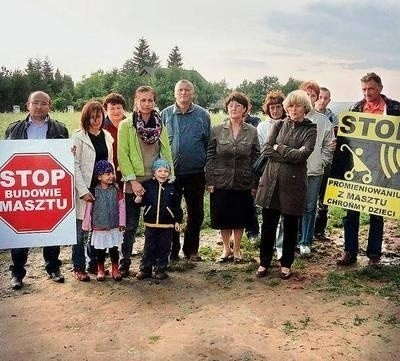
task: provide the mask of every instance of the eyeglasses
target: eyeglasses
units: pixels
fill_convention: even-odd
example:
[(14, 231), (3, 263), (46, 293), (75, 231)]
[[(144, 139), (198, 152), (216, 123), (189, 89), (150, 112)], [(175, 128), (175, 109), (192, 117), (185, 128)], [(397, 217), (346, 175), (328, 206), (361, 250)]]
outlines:
[(49, 104), (48, 102), (38, 101), (34, 101), (29, 103), (37, 107), (41, 106), (45, 107), (50, 105)]
[(270, 105), (269, 108), (270, 111), (279, 110), (280, 110), (284, 107), (280, 104), (275, 104), (277, 105)]
[(239, 103), (235, 102), (231, 102), (228, 104), (228, 108), (234, 108), (236, 107), (240, 108), (244, 106), (243, 105)]

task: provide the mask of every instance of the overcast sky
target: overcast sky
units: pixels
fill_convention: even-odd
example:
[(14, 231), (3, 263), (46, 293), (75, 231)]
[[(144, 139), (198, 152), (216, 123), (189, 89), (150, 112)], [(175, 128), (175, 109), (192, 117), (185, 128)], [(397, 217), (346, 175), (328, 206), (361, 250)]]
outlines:
[(198, 70), (208, 81), (226, 80), (229, 86), (235, 87), (245, 79), (254, 81), (266, 75), (276, 75), (281, 83), (285, 83), (290, 76), (302, 80), (314, 80), (332, 90), (332, 99), (336, 101), (353, 101), (362, 98), (359, 79), (365, 73), (374, 71), (381, 75), (386, 96), (400, 100), (400, 5), (398, 0), (324, 0), (282, 0), (278, 1), (256, 0), (239, 1), (215, 0), (187, 1), (179, 0), (150, 0), (146, 1), (124, 0), (13, 0), (3, 2), (1, 6), (2, 19), (0, 23), (1, 42), (0, 49), (0, 64), (10, 69), (24, 69), (29, 58), (42, 58), (48, 56), (54, 67), (71, 76), (75, 82), (99, 69), (108, 70), (121, 67), (132, 54), (139, 38), (144, 37), (160, 58), (162, 66), (166, 66), (166, 61), (171, 50), (176, 45), (180, 48), (185, 68)]

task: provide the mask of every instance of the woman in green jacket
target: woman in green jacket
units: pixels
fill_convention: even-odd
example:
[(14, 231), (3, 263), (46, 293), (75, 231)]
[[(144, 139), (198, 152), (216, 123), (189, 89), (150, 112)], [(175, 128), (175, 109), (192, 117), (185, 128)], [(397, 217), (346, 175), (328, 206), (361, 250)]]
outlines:
[(118, 131), (118, 162), (124, 184), (124, 188), (126, 207), (126, 228), (121, 249), (120, 269), (122, 276), (127, 277), (129, 274), (129, 270), (131, 262), (131, 257), (135, 234), (138, 226), (140, 214), (140, 206), (133, 201), (136, 196), (143, 196), (144, 190), (142, 186), (142, 182), (152, 178), (152, 165), (155, 160), (162, 157), (170, 163), (172, 177), (173, 175), (173, 164), (170, 146), (168, 139), (167, 129), (163, 125), (159, 114), (155, 109), (156, 93), (150, 86), (140, 86), (136, 91), (134, 97), (134, 110), (132, 118), (128, 118), (121, 122)]

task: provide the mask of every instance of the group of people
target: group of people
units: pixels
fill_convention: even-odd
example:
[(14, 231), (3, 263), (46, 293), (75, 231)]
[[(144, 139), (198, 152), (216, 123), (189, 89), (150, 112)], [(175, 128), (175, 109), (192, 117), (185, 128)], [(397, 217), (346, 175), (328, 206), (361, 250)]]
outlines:
[[(96, 101), (88, 101), (82, 109), (79, 129), (72, 133), (75, 173), (76, 219), (76, 243), (72, 247), (73, 276), (80, 281), (89, 281), (91, 273), (96, 274), (97, 280), (103, 281), (107, 273), (104, 268), (105, 254), (107, 248), (110, 254), (112, 278), (117, 281), (130, 275), (131, 258), (142, 207), (145, 226), (145, 244), (139, 273), (133, 275), (140, 279), (153, 276), (162, 279), (167, 277), (166, 269), (169, 259), (178, 260), (181, 247), (179, 225), (182, 221), (183, 213), (180, 204), (185, 199), (187, 217), (182, 250), (185, 257), (193, 262), (202, 261), (199, 252), (200, 230), (204, 218), (205, 166), (211, 123), (209, 112), (194, 103), (194, 86), (189, 80), (180, 80), (175, 87), (176, 103), (159, 113), (156, 109), (156, 93), (150, 86), (139, 86), (134, 95), (134, 108), (132, 117), (125, 117), (126, 103), (122, 95), (113, 92), (106, 96), (103, 103)], [(51, 98), (46, 92), (36, 91), (29, 95), (27, 106), (29, 113), (26, 119), (12, 123), (6, 130), (5, 139), (31, 139), (68, 138), (68, 131), (63, 124), (50, 118)], [(23, 285), (29, 248), (16, 248), (11, 250), (12, 262), (11, 268), (11, 288), (20, 289)], [(60, 246), (42, 247), (48, 275), (55, 282), (64, 282), (64, 277), (60, 270)]]
[[(263, 105), (266, 121), (250, 116), (251, 102), (244, 93), (234, 91), (226, 98), (225, 107), (229, 118), (212, 128), (208, 111), (194, 103), (194, 86), (189, 80), (179, 80), (175, 87), (175, 103), (159, 113), (156, 109), (156, 93), (150, 86), (139, 86), (134, 95), (133, 117), (125, 117), (126, 100), (118, 93), (107, 94), (103, 103), (90, 101), (82, 108), (80, 129), (73, 133), (73, 154), (75, 163), (76, 223), (77, 243), (72, 246), (73, 276), (80, 281), (90, 281), (90, 273), (96, 274), (97, 280), (103, 281), (107, 273), (104, 268), (106, 249), (110, 250), (111, 277), (117, 281), (131, 274), (131, 257), (142, 208), (145, 227), (145, 242), (139, 271), (135, 276), (140, 280), (151, 277), (165, 279), (168, 262), (180, 259), (180, 224), (184, 218), (180, 202), (185, 199), (187, 217), (182, 249), (184, 257), (193, 262), (202, 261), (199, 254), (200, 230), (204, 217), (204, 191), (209, 191), (211, 227), (220, 231), (223, 247), (219, 262), (242, 262), (241, 242), (245, 229), (249, 237), (258, 233), (257, 206), (263, 208), (260, 243), (260, 264), (256, 272), (257, 277), (267, 276), (275, 248), (281, 265), (280, 275), (283, 280), (291, 277), (296, 246), (304, 256), (310, 253), (313, 236), (326, 237), (327, 209), (322, 200), (336, 144), (337, 117), (327, 108), (331, 92), (312, 81), (305, 82), (286, 96), (277, 89), (267, 94)], [(26, 119), (11, 124), (6, 131), (5, 139), (69, 138), (68, 131), (64, 125), (48, 117), (51, 103), (48, 93), (37, 91), (30, 94), (27, 104), (29, 114)], [(350, 109), (356, 111), (394, 115), (400, 115), (400, 104), (382, 95), (382, 81), (376, 73), (369, 73), (360, 80), (365, 98)], [(359, 213), (349, 210), (344, 220), (345, 250), (337, 265), (351, 265), (357, 260)], [(379, 264), (383, 231), (383, 218), (372, 214), (367, 253), (371, 265)], [(15, 290), (22, 287), (28, 253), (28, 248), (12, 249), (11, 285)], [(55, 282), (64, 282), (64, 277), (60, 271), (59, 246), (42, 247), (48, 276)], [(260, 177), (255, 174), (253, 166), (261, 153), (267, 163)]]

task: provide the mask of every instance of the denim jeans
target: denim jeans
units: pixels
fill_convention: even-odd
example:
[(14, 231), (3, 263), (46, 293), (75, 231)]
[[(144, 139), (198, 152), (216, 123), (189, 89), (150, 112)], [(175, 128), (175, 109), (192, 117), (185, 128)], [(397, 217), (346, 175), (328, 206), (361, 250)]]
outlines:
[(137, 230), (139, 222), (141, 209), (140, 204), (134, 203), (134, 194), (130, 193), (125, 193), (126, 219), (126, 228), (123, 236), (123, 240), (121, 245), (120, 256), (120, 267), (122, 268), (129, 269), (131, 262), (131, 256), (133, 248), (133, 245), (135, 241), (135, 237)]
[(86, 266), (85, 251), (85, 245), (87, 242), (89, 232), (82, 230), (82, 220), (76, 218), (76, 233), (77, 243), (72, 246), (72, 255), (73, 269), (79, 271), (85, 271)]
[[(197, 173), (199, 174), (180, 175), (176, 175), (175, 188), (185, 200), (187, 213), (186, 229), (184, 233), (184, 241), (182, 249), (185, 256), (189, 257), (194, 254), (197, 254), (199, 249), (200, 235), (200, 231), (204, 218), (204, 203), (205, 181), (205, 173)], [(176, 258), (180, 250), (180, 233), (175, 231), (174, 232), (171, 253), (171, 257)]]
[[(14, 276), (21, 280), (25, 277), (26, 273), (25, 266), (28, 258), (29, 248), (16, 248), (11, 250), (11, 257), (14, 264), (9, 267), (12, 272), (12, 276)], [(61, 261), (59, 259), (60, 250), (60, 246), (44, 246), (43, 249), (43, 258), (45, 262), (45, 268), (48, 274), (59, 271), (61, 265)]]
[(317, 213), (315, 222), (314, 235), (324, 235), (327, 226), (328, 218), (328, 206), (323, 203), (324, 198), (327, 186), (327, 182), (330, 175), (331, 170), (331, 166), (329, 163), (324, 169), (324, 173), (320, 188)]
[(147, 273), (151, 273), (154, 266), (155, 271), (160, 271), (162, 272), (166, 271), (168, 265), (168, 261), (171, 249), (171, 245), (173, 234), (173, 228), (156, 228), (146, 227), (145, 232), (145, 237), (144, 248), (142, 257), (140, 265), (140, 271)]
[(301, 236), (299, 241), (299, 245), (307, 246), (311, 246), (314, 234), (314, 229), (319, 193), (323, 176), (323, 175), (318, 176), (307, 176), (307, 190), (305, 207), (301, 223)]
[[(345, 251), (349, 253), (352, 256), (357, 256), (359, 244), (358, 240), (359, 226), (359, 219), (360, 215), (359, 212), (351, 210), (347, 210), (347, 214), (343, 219), (344, 230), (345, 246)], [(370, 214), (370, 219), (368, 239), (368, 244), (366, 253), (368, 257), (380, 257), (382, 252), (381, 252), (383, 236), (383, 230), (384, 224), (383, 217), (375, 215)]]

